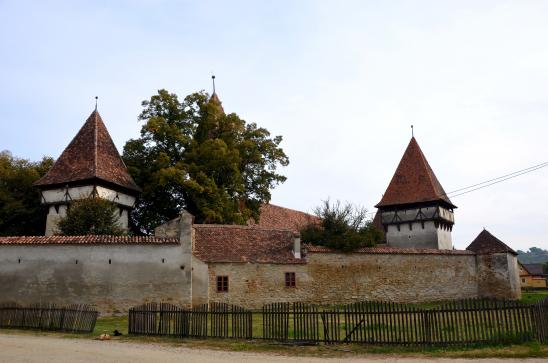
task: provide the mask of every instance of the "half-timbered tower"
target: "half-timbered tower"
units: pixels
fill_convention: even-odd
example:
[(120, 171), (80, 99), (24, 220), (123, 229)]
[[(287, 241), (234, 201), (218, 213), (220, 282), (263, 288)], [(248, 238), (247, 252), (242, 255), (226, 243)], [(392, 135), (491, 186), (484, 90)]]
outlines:
[(41, 190), (41, 202), (49, 207), (46, 225), (45, 236), (55, 234), (58, 221), (64, 216), (71, 201), (89, 197), (101, 197), (115, 202), (119, 207), (119, 222), (122, 227), (128, 229), (128, 214), (133, 207), (140, 188), (135, 184), (119, 154), (97, 110), (94, 110), (82, 127), (46, 175), (33, 184)]
[(381, 214), (381, 222), (385, 230), (387, 244), (394, 247), (452, 249), (451, 233), (454, 222), (454, 216), (453, 211), (456, 207), (449, 199), (426, 159), (415, 138), (413, 136), (382, 199), (376, 206)]

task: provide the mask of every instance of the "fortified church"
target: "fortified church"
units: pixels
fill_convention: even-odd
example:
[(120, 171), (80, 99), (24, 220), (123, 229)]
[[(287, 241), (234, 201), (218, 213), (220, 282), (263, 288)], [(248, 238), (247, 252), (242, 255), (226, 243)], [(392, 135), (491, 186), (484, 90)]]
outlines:
[[(151, 301), (166, 302), (187, 306), (212, 302), (225, 302), (258, 309), (265, 303), (299, 301), (322, 304), (331, 304), (370, 300), (413, 302), (485, 297), (516, 299), (520, 297), (519, 274), (515, 251), (485, 230), (464, 250), (454, 250), (451, 237), (456, 207), (447, 196), (414, 137), (410, 141), (387, 189), (379, 203), (374, 222), (385, 234), (385, 244), (348, 253), (342, 253), (301, 241), (298, 230), (316, 216), (270, 204), (262, 205), (260, 221), (246, 226), (194, 224), (192, 216), (184, 210), (176, 219), (157, 227), (154, 236), (55, 236), (57, 223), (73, 200), (94, 196), (108, 199), (118, 204), (120, 224), (127, 229), (129, 214), (140, 191), (128, 172), (99, 113), (95, 109), (46, 175), (34, 184), (40, 189), (42, 203), (48, 206), (45, 236), (0, 237), (0, 283), (3, 299), (23, 303), (47, 302), (93, 304), (104, 314), (125, 313), (130, 307)], [(209, 102), (221, 102), (215, 92)]]

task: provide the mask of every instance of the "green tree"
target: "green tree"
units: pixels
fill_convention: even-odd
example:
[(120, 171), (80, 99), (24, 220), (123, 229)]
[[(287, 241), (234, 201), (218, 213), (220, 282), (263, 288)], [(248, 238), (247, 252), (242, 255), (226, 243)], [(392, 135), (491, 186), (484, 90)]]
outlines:
[(144, 122), (139, 139), (130, 140), (125, 144), (123, 157), (130, 173), (143, 190), (131, 216), (132, 224), (142, 233), (150, 233), (154, 227), (177, 216), (183, 208), (195, 216), (197, 223), (211, 223), (244, 224), (251, 218), (258, 219), (260, 204), (270, 201), (272, 188), (287, 179), (276, 172), (277, 166), (288, 166), (288, 158), (280, 147), (282, 136), (271, 137), (268, 130), (242, 120), (234, 113), (226, 115), (215, 93), (211, 99), (208, 94), (203, 92), (191, 94), (181, 102), (176, 95), (162, 89), (148, 101), (143, 102), (143, 110), (139, 118)]
[(65, 217), (60, 220), (58, 224), (59, 234), (64, 235), (121, 235), (125, 233), (118, 222), (118, 218), (117, 214), (118, 210), (116, 204), (108, 200), (96, 197), (98, 198), (87, 198), (73, 201), (68, 209)]
[(367, 218), (368, 213), (366, 209), (355, 206), (349, 203), (342, 205), (340, 201), (332, 203), (328, 200), (324, 200), (322, 205), (315, 209), (315, 214), (319, 217), (320, 223), (314, 222), (304, 226), (300, 233), (303, 241), (311, 244), (323, 246), (346, 252), (352, 251), (361, 247), (372, 247), (382, 239), (382, 233), (373, 225), (371, 220)]
[(39, 191), (31, 185), (32, 183), (44, 175), (50, 169), (53, 164), (53, 159), (49, 157), (44, 157), (40, 162), (33, 162), (15, 157), (9, 151), (2, 151), (0, 154), (0, 235), (43, 235), (45, 227), (46, 212), (46, 208), (40, 204), (41, 200)]

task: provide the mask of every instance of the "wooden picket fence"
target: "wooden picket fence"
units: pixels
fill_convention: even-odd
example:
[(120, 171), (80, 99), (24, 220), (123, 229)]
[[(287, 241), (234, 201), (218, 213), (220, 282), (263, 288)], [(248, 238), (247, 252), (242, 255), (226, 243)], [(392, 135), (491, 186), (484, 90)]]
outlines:
[(234, 305), (215, 303), (197, 306), (192, 309), (185, 309), (169, 304), (148, 304), (133, 308), (129, 312), (129, 334), (166, 335), (179, 337), (261, 339), (280, 341), (307, 342), (331, 344), (338, 343), (352, 343), (436, 346), (506, 343), (517, 343), (535, 340), (548, 343), (548, 297), (535, 304), (525, 304), (515, 301), (472, 299), (453, 302), (426, 309), (407, 305), (383, 302), (361, 302), (340, 306), (324, 307), (303, 303), (277, 303), (265, 305), (260, 311), (251, 311)]
[(2, 303), (0, 306), (0, 328), (33, 329), (54, 331), (77, 332), (92, 332), (95, 328), (98, 312), (89, 306), (76, 304), (65, 306), (60, 306), (53, 304), (35, 304), (27, 306), (22, 306), (15, 303)]
[(186, 310), (171, 304), (159, 303), (149, 303), (129, 309), (128, 331), (130, 334), (171, 336), (205, 338), (209, 337), (222, 338), (231, 338), (252, 339), (252, 311), (237, 306), (221, 303), (213, 303), (196, 306), (191, 310)]

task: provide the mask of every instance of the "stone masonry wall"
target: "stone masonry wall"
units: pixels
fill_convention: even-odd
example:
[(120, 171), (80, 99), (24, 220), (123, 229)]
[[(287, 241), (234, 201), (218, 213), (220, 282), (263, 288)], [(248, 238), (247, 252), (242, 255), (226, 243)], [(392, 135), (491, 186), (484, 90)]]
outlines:
[[(474, 255), (425, 255), (309, 253), (307, 265), (294, 265), (218, 263), (209, 265), (209, 301), (225, 302), (252, 308), (259, 308), (266, 303), (286, 301), (303, 301), (320, 304), (346, 303), (367, 300), (385, 300), (399, 302), (414, 302), (470, 298), (478, 296), (477, 270)], [(216, 276), (229, 275), (229, 292), (216, 292)], [(285, 272), (296, 272), (296, 288), (285, 288)]]
[(192, 304), (193, 286), (193, 277), (194, 271), (193, 262), (196, 260), (192, 254), (194, 237), (194, 230), (192, 226), (194, 217), (189, 213), (183, 210), (181, 214), (176, 218), (166, 223), (155, 228), (154, 236), (163, 237), (178, 237), (180, 242), (181, 258), (182, 260), (181, 269), (184, 273), (184, 278), (181, 282), (180, 289), (174, 292), (175, 295), (181, 294), (184, 298), (179, 303), (189, 308)]
[(208, 290), (209, 286), (208, 265), (197, 258), (193, 256), (192, 261), (192, 305), (196, 305), (207, 304), (209, 300), (209, 292)]
[(341, 303), (368, 300), (378, 300), (398, 302), (416, 302), (437, 301), (477, 297), (477, 273), (474, 255), (370, 254), (327, 254), (318, 253), (309, 255), (308, 273), (310, 282), (309, 289), (313, 293), (308, 300), (318, 303), (328, 303), (334, 300)]
[[(250, 308), (257, 309), (268, 303), (277, 302), (292, 302), (307, 301), (310, 294), (307, 281), (310, 278), (306, 272), (306, 265), (259, 264), (249, 263), (217, 263), (213, 264), (209, 264), (208, 275), (209, 273), (209, 302), (224, 302)], [(217, 276), (229, 276), (229, 292), (217, 292), (216, 279)], [(295, 272), (296, 276), (297, 288), (285, 287), (285, 272)]]
[(479, 292), (481, 297), (503, 298), (518, 299), (521, 297), (521, 287), (519, 279), (519, 270), (516, 256), (505, 253), (499, 253), (500, 254), (477, 255), (478, 277)]

